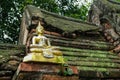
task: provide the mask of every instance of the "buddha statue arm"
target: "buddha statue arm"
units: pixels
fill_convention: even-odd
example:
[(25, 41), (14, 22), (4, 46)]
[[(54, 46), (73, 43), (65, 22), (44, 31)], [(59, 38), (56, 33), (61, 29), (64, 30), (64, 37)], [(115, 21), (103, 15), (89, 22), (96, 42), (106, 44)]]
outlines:
[(49, 39), (47, 39), (47, 44), (50, 48), (51, 45)]
[(32, 40), (32, 45), (36, 45), (36, 44), (38, 40), (36, 36), (34, 36)]

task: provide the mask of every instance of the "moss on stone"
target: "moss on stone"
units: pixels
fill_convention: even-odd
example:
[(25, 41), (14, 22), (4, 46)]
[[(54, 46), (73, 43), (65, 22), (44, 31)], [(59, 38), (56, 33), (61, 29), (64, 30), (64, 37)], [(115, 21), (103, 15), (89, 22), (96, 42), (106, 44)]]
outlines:
[(107, 8), (111, 11), (116, 11), (120, 12), (120, 5), (116, 4), (113, 3), (108, 1), (109, 0), (99, 0), (99, 2), (105, 6), (108, 6), (105, 8)]
[(1, 65), (3, 62), (7, 62), (10, 58), (10, 56), (19, 55), (24, 54), (25, 50), (25, 46), (16, 45), (10, 44), (0, 44), (0, 61)]
[(74, 56), (78, 57), (76, 56), (81, 57), (89, 57), (102, 58), (106, 58), (115, 59), (119, 59), (120, 61), (119, 57), (115, 56), (116, 55), (103, 54), (99, 54), (95, 52), (93, 53), (91, 53), (87, 52), (89, 53), (79, 52), (71, 52), (65, 51), (64, 50), (63, 55), (68, 56)]
[(46, 21), (48, 25), (52, 25), (52, 26), (67, 32), (73, 32), (77, 30), (78, 31), (85, 31), (94, 30), (98, 29), (98, 27), (92, 24), (85, 22), (75, 19), (71, 18), (73, 19), (66, 17), (62, 16), (52, 13), (46, 11), (42, 11), (42, 12), (44, 15), (45, 21)]
[(86, 66), (99, 67), (103, 67), (107, 69), (108, 68), (119, 68), (120, 64), (107, 62), (94, 62), (90, 61), (92, 62), (87, 61), (89, 62), (85, 61), (79, 61), (71, 62), (73, 61), (68, 61), (68, 64), (79, 66)]
[(116, 55), (112, 53), (107, 51), (95, 50), (83, 49), (74, 48), (68, 47), (60, 47), (60, 50), (64, 51), (73, 52), (77, 52), (88, 53), (92, 54), (91, 53), (104, 54), (106, 55), (107, 54), (111, 55), (110, 54), (117, 56)]
[(113, 62), (118, 63), (120, 63), (120, 62), (119, 58), (118, 60), (114, 60), (109, 58), (102, 58), (96, 57), (98, 58), (94, 57), (87, 57), (83, 58), (85, 57), (80, 57), (68, 56), (64, 56), (65, 60), (68, 61), (88, 61), (101, 62), (108, 62), (115, 63)]
[(87, 72), (92, 71), (96, 72), (94, 71), (103, 72), (108, 72), (109, 74), (110, 70), (112, 70), (110, 71), (114, 70), (112, 71), (117, 70), (119, 69), (106, 68), (99, 67), (95, 67), (83, 66), (79, 67), (81, 66), (77, 66), (80, 72), (81, 70), (83, 71), (87, 71)]

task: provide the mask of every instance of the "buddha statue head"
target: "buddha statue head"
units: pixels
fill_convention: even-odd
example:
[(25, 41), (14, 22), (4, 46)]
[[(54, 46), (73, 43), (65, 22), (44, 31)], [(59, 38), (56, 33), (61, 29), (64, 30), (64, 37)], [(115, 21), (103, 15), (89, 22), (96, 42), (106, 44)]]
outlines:
[(37, 28), (36, 26), (36, 33), (39, 35), (43, 35), (44, 31), (43, 25), (42, 27), (39, 21)]

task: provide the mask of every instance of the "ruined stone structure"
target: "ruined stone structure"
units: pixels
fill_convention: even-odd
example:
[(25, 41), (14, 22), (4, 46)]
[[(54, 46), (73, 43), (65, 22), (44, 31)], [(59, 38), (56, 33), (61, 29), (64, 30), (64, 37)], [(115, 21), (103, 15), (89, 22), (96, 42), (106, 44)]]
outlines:
[[(31, 5), (26, 6), (26, 7), (23, 13), (23, 16), (21, 24), (19, 40), (19, 45), (4, 44), (0, 44), (0, 80), (67, 80), (99, 80), (104, 79), (119, 80), (120, 78), (120, 57), (118, 56), (119, 52), (119, 48), (116, 46), (119, 46), (119, 29), (118, 31), (120, 24), (119, 7), (119, 3), (113, 2), (113, 0), (96, 0), (93, 4), (89, 13), (89, 17), (88, 18), (89, 22), (83, 22), (79, 20), (67, 17), (62, 16), (43, 10)], [(61, 67), (60, 65), (49, 63), (43, 64), (45, 63), (35, 62), (23, 62), (23, 58), (26, 56), (29, 51), (29, 44), (34, 34), (39, 21), (40, 21), (45, 30), (44, 35), (45, 37), (49, 38), (51, 45), (58, 47), (59, 47), (59, 49), (63, 54), (63, 56), (68, 65), (73, 69), (73, 75), (66, 76), (64, 75), (58, 74), (59, 71)], [(118, 50), (114, 49), (118, 48)]]
[(89, 10), (89, 15), (88, 19), (90, 23), (91, 22), (97, 25), (101, 28), (101, 30), (107, 41), (108, 41), (113, 44), (114, 48), (112, 51), (113, 52), (117, 53), (119, 56), (120, 54), (119, 55), (120, 49), (120, 2), (119, 2), (116, 0), (94, 0), (94, 4), (93, 2), (90, 12)]

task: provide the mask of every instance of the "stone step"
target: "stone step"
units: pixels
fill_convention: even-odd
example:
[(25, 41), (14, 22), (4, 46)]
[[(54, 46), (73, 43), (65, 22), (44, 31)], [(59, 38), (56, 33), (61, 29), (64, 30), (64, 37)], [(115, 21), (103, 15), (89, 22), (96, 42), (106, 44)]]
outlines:
[(64, 51), (63, 54), (64, 56), (68, 56), (73, 57), (71, 56), (78, 57), (90, 57), (94, 58), (92, 57), (99, 58), (105, 58), (116, 59), (120, 60), (120, 59), (117, 55), (115, 56), (116, 55), (103, 54), (98, 54), (96, 55), (95, 53), (91, 53), (87, 52), (89, 53), (76, 52), (72, 52)]
[(101, 58), (97, 57), (99, 58), (91, 57), (80, 57), (68, 56), (64, 56), (65, 60), (70, 61), (74, 61), (72, 62), (79, 61), (83, 61), (87, 62), (85, 61), (96, 62), (102, 62), (106, 63), (104, 62), (115, 63), (119, 63), (120, 65), (120, 60), (118, 59), (112, 59), (106, 58), (108, 59), (104, 58)]
[(74, 38), (66, 38), (61, 36), (57, 36), (53, 35), (45, 34), (46, 37), (52, 39), (58, 39), (68, 41), (78, 41), (76, 42), (80, 41), (79, 42), (92, 43), (102, 44), (111, 45), (111, 43), (106, 42), (103, 40), (101, 41), (92, 39), (92, 40), (88, 38), (89, 39), (80, 38), (82, 37)]
[(57, 39), (50, 39), (51, 44), (57, 46), (71, 47), (85, 49), (98, 50), (104, 50), (104, 51), (112, 49), (112, 46), (104, 44), (94, 44), (82, 42), (70, 41), (61, 40)]

